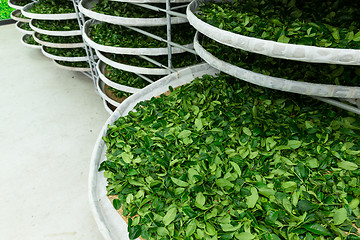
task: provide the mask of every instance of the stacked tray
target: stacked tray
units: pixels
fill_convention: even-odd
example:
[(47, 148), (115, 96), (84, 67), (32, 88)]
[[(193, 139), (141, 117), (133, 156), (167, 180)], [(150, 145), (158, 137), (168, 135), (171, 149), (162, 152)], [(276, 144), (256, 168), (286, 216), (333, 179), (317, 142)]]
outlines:
[(27, 4), (22, 10), (23, 15), (31, 19), (29, 25), (33, 31), (33, 37), (36, 42), (41, 45), (41, 52), (47, 57), (54, 60), (54, 63), (58, 66), (65, 69), (75, 71), (89, 71), (90, 69), (87, 60), (88, 60), (83, 41), (75, 10), (72, 2), (70, 1), (60, 3), (64, 6), (59, 6), (59, 3), (55, 5), (48, 2), (39, 1), (39, 2)]
[[(132, 111), (136, 104), (142, 101), (145, 101), (162, 94), (169, 90), (169, 87), (175, 88), (189, 83), (196, 78), (205, 75), (203, 74), (214, 75), (220, 72), (205, 63), (202, 63), (179, 71), (179, 72), (168, 75), (160, 79), (156, 82), (147, 86), (141, 90), (127, 98), (108, 119), (101, 131), (96, 142), (91, 159), (89, 177), (89, 192), (91, 209), (95, 218), (97, 225), (105, 240), (128, 240), (127, 224), (114, 208), (108, 198), (108, 194), (106, 188), (107, 184), (107, 180), (104, 176), (103, 171), (99, 172), (98, 170), (100, 165), (106, 158), (106, 152), (107, 148), (103, 138), (106, 134), (108, 127), (114, 123), (118, 119), (125, 116), (131, 111)], [(108, 105), (104, 105), (107, 109), (111, 110)]]
[[(114, 1), (92, 0), (82, 0), (79, 5), (79, 10), (85, 15), (90, 18), (84, 25), (83, 37), (89, 46), (95, 49), (99, 60), (97, 67), (100, 79), (97, 85), (99, 94), (102, 96), (105, 108), (111, 113), (114, 108), (118, 106), (125, 98), (165, 75), (170, 73), (168, 67), (167, 57), (169, 49), (166, 43), (167, 35), (167, 21), (166, 14), (160, 11), (155, 11), (135, 4), (151, 3), (151, 7), (165, 8), (165, 1), (161, 0), (141, 1)], [(183, 17), (171, 17), (171, 24), (174, 40), (182, 38), (179, 44), (187, 48), (193, 49), (192, 38), (192, 33), (185, 33), (192, 29), (187, 23), (187, 19)], [(173, 58), (186, 55), (184, 49), (172, 47)], [(178, 70), (195, 63), (201, 58), (194, 57), (194, 60), (190, 60), (188, 64), (181, 63), (176, 66), (172, 66)], [(174, 4), (183, 5), (182, 9), (184, 13), (187, 1), (182, 0), (180, 1), (170, 1)], [(151, 37), (144, 35), (142, 31), (150, 33)], [(156, 59), (156, 63), (150, 62), (152, 58)]]
[(10, 15), (13, 20), (17, 21), (16, 25), (15, 25), (17, 30), (24, 34), (21, 38), (21, 42), (27, 47), (40, 49), (41, 47), (33, 38), (32, 34), (34, 33), (29, 24), (31, 19), (24, 16), (21, 12), (24, 6), (28, 4), (34, 2), (31, 0), (9, 0), (8, 3), (9, 6), (15, 9)]
[[(360, 92), (359, 84), (357, 80), (360, 62), (360, 52), (358, 26), (352, 27), (353, 33), (349, 27), (347, 38), (352, 38), (347, 45), (341, 45), (343, 40), (340, 35), (345, 28), (337, 31), (334, 26), (329, 34), (334, 42), (326, 43), (326, 39), (321, 40), (329, 45), (320, 44), (304, 45), (310, 43), (294, 42), (291, 34), (296, 34), (300, 27), (290, 34), (289, 25), (294, 27), (295, 23), (291, 22), (286, 25), (279, 21), (272, 20), (275, 26), (283, 27), (286, 31), (282, 32), (280, 37), (273, 39), (269, 36), (261, 37), (255, 34), (257, 30), (255, 24), (250, 28), (252, 21), (243, 22), (247, 28), (241, 26), (242, 22), (228, 25), (220, 22), (224, 20), (220, 16), (217, 20), (207, 12), (207, 6), (216, 6), (228, 12), (220, 1), (195, 0), (187, 7), (187, 14), (190, 24), (198, 31), (194, 40), (194, 47), (199, 56), (212, 66), (235, 77), (267, 88), (319, 97), (346, 99), (350, 102), (359, 104)], [(318, 23), (309, 23), (312, 28), (308, 28), (308, 39), (314, 39), (317, 29), (321, 29), (322, 25)], [(304, 72), (304, 75), (292, 74), (284, 76), (286, 68)], [(236, 11), (240, 14), (247, 14), (247, 18), (251, 20), (252, 12), (248, 8), (242, 12)], [(288, 23), (283, 18), (279, 20)], [(330, 29), (330, 25), (324, 25)], [(271, 68), (269, 62), (273, 64)], [(227, 19), (228, 22), (234, 21)]]

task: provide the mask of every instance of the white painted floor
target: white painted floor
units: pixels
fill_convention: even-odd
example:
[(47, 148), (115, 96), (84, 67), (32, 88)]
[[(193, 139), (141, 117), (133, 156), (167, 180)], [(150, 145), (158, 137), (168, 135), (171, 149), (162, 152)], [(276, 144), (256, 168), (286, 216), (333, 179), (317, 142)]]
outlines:
[(27, 48), (21, 44), (20, 39), (22, 35), (13, 25), (0, 26), (0, 161), (0, 239), (9, 240), (74, 240), (103, 240), (89, 209), (88, 192), (88, 172), (90, 157), (98, 134), (108, 117), (100, 98), (95, 92), (92, 80), (82, 74), (65, 70), (59, 68), (49, 59), (43, 56), (40, 50)]

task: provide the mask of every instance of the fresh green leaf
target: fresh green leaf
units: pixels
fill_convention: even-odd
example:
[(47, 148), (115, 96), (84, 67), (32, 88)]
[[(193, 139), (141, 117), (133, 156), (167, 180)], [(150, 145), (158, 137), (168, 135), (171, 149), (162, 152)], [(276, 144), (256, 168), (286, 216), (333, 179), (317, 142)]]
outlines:
[(170, 208), (165, 215), (163, 219), (163, 224), (164, 222), (165, 226), (169, 225), (170, 223), (174, 221), (177, 213), (177, 208), (175, 207), (171, 208)]
[(347, 218), (347, 212), (345, 208), (339, 208), (341, 209), (336, 209), (334, 212), (334, 218), (333, 216), (334, 223), (335, 225), (339, 225), (343, 223)]

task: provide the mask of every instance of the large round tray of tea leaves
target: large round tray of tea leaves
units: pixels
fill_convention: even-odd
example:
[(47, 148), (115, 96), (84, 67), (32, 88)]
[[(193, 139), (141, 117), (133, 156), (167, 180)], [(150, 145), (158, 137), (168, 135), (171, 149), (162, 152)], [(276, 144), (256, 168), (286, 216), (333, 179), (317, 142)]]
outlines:
[[(79, 10), (85, 15), (90, 18), (109, 23), (113, 24), (117, 24), (125, 26), (161, 26), (167, 24), (167, 18), (164, 12), (163, 17), (151, 18), (145, 18), (147, 17), (142, 18), (128, 17), (116, 16), (100, 13), (93, 10), (92, 11), (92, 7), (96, 5), (101, 0), (82, 0), (79, 5)], [(171, 24), (183, 23), (189, 21), (185, 18), (177, 17), (171, 17)], [(152, 11), (154, 10), (149, 10)]]
[(102, 62), (103, 62), (115, 68), (131, 72), (140, 74), (159, 75), (166, 75), (169, 73), (167, 69), (158, 67), (159, 68), (152, 68), (136, 66), (126, 64), (118, 62), (115, 61), (107, 57), (99, 51), (96, 50), (96, 54)]
[[(36, 19), (31, 19), (30, 23), (30, 27), (36, 32), (47, 35), (56, 36), (72, 36), (81, 35), (81, 30), (77, 30), (61, 31), (48, 30), (42, 29), (38, 27), (34, 26), (36, 25)], [(49, 21), (51, 21), (50, 19)]]
[(42, 47), (41, 45), (29, 44), (27, 41), (28, 39), (32, 37), (32, 35), (26, 34), (24, 35), (23, 35), (21, 39), (21, 43), (27, 47), (36, 49), (40, 49)]
[[(83, 39), (87, 42), (89, 46), (99, 51), (118, 54), (137, 55), (146, 55), (150, 56), (167, 55), (168, 53), (168, 49), (167, 47), (157, 48), (148, 48), (144, 47), (140, 48), (132, 47), (119, 47), (107, 45), (103, 45), (96, 42), (92, 40), (89, 34), (90, 34), (90, 30), (93, 26), (98, 24), (102, 24), (101, 22), (94, 20), (87, 20), (84, 26), (83, 35)], [(179, 48), (173, 47), (172, 48), (172, 53), (181, 53), (186, 51), (184, 50)], [(189, 48), (193, 48), (193, 43), (189, 43), (182, 46)]]
[(360, 98), (360, 87), (342, 86), (338, 85), (324, 84), (313, 83), (290, 80), (282, 78), (274, 77), (255, 72), (236, 66), (232, 64), (219, 59), (206, 50), (200, 43), (199, 38), (199, 32), (197, 32), (194, 39), (194, 47), (199, 56), (212, 66), (228, 74), (248, 82), (261, 86), (273, 89), (289, 92), (313, 96), (322, 97), (353, 98), (351, 99)]
[(37, 2), (33, 2), (35, 3), (30, 3), (24, 6), (25, 7), (21, 9), (22, 14), (27, 17), (33, 19), (52, 20), (57, 20), (76, 19), (77, 17), (77, 13), (76, 15), (75, 10), (74, 8), (74, 12), (70, 13), (51, 14), (47, 14), (33, 13), (29, 12), (30, 9), (34, 7)]
[(12, 19), (19, 22), (29, 23), (31, 19), (22, 17), (20, 17), (21, 11), (21, 10), (15, 10), (11, 12), (10, 15), (11, 19)]
[(83, 42), (75, 43), (58, 43), (46, 41), (39, 38), (39, 33), (35, 32), (33, 35), (35, 41), (42, 45), (47, 47), (58, 48), (75, 48), (84, 47), (84, 43)]
[(10, 7), (15, 9), (17, 10), (21, 10), (27, 3), (31, 3), (32, 1), (33, 0), (29, 0), (25, 2), (23, 2), (14, 0), (10, 0), (7, 2)]
[[(64, 63), (61, 61), (53, 60), (54, 64), (60, 68), (67, 70), (73, 71), (84, 72), (90, 72), (90, 67), (81, 66), (73, 66), (71, 65), (78, 62), (64, 62)], [(88, 64), (87, 61), (86, 63)]]
[(89, 189), (89, 194), (91, 209), (100, 231), (106, 240), (128, 240), (127, 225), (126, 223), (114, 208), (108, 198), (106, 189), (107, 181), (102, 172), (98, 171), (99, 165), (105, 159), (106, 146), (102, 136), (105, 136), (109, 125), (113, 124), (118, 118), (125, 116), (133, 109), (136, 104), (142, 101), (150, 99), (167, 91), (170, 86), (174, 88), (191, 82), (192, 80), (205, 74), (215, 74), (219, 71), (206, 64), (202, 64), (196, 66), (190, 67), (173, 74), (171, 74), (149, 85), (140, 91), (127, 98), (114, 112), (105, 123), (99, 135), (94, 148), (91, 159), (88, 185)]
[[(187, 7), (187, 16), (190, 24), (201, 33), (223, 44), (250, 52), (256, 53), (272, 57), (306, 62), (323, 63), (349, 65), (360, 65), (360, 49), (329, 48), (303, 45), (292, 44), (277, 42), (270, 40), (266, 40), (258, 38), (245, 36), (240, 34), (221, 29), (211, 25), (203, 21), (195, 15), (202, 4), (206, 4), (214, 0), (193, 0)], [(223, 2), (220, 0), (215, 0), (217, 2)]]
[(32, 31), (22, 28), (23, 24), (24, 25), (29, 23), (21, 22), (20, 21), (16, 23), (16, 29), (21, 32), (25, 34), (30, 34), (30, 35), (34, 33), (34, 31)]
[(49, 58), (55, 60), (61, 61), (76, 62), (86, 61), (88, 60), (87, 56), (82, 56), (70, 57), (60, 56), (49, 53), (46, 51), (47, 47), (46, 46), (42, 46), (41, 50), (44, 55)]

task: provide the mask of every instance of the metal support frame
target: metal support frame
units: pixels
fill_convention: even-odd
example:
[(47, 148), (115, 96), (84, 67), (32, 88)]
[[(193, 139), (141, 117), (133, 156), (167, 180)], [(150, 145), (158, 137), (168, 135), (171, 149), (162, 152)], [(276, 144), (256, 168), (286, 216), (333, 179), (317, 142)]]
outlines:
[(149, 57), (142, 55), (140, 55), (138, 56), (154, 64), (154, 65), (158, 65), (157, 66), (165, 68), (171, 72), (176, 72), (175, 70), (164, 65), (159, 62), (156, 62), (158, 61), (152, 59)]
[(136, 75), (142, 78), (148, 82), (151, 83), (155, 82), (153, 81), (147, 77), (141, 74), (135, 73)]
[(185, 18), (187, 18), (186, 14), (184, 14), (177, 12), (171, 10), (173, 10), (187, 6), (187, 5), (180, 6), (172, 8), (168, 8), (167, 9), (168, 3), (170, 7), (171, 5), (169, 0), (167, 0), (166, 3), (166, 9), (164, 9), (147, 4), (132, 3), (132, 4), (145, 8), (159, 12), (164, 12), (170, 15), (179, 17), (187, 19)]
[(176, 47), (186, 51), (192, 53), (196, 55), (198, 55), (195, 50), (185, 47), (179, 44), (175, 43), (171, 41), (166, 40), (156, 35), (155, 35), (143, 30), (136, 27), (127, 26), (123, 26), (136, 31), (145, 35), (153, 38), (160, 41), (165, 42), (174, 47)]
[[(182, 9), (180, 8), (185, 8), (189, 5), (187, 4), (183, 5), (181, 5), (174, 7), (171, 8), (171, 10)], [(185, 13), (184, 15), (186, 16)]]
[[(99, 80), (99, 75), (96, 68), (97, 61), (96, 63), (95, 57), (94, 50), (84, 41), (85, 46), (84, 47), (85, 50), (88, 58), (88, 62), (90, 67), (90, 73), (84, 72), (83, 72), (86, 76), (90, 77), (93, 81), (95, 89), (95, 91), (98, 95), (97, 87), (97, 83)], [(81, 32), (83, 32), (83, 27), (85, 23), (85, 17), (78, 9), (78, 5), (80, 1), (81, 0), (72, 0), (77, 16), (77, 18)]]
[[(359, 106), (355, 107), (357, 106), (350, 105), (336, 100), (330, 98), (316, 97), (312, 97), (318, 100), (332, 105), (343, 109), (354, 113), (360, 115), (360, 110)], [(347, 99), (343, 99), (347, 101), (349, 100)]]
[[(168, 68), (172, 69), (172, 46), (170, 44), (172, 38), (171, 37), (171, 14), (170, 16), (169, 12), (171, 8), (170, 0), (166, 0), (166, 9), (167, 27), (167, 36), (168, 54)], [(169, 71), (169, 75), (171, 72), (172, 71)]]
[[(147, 4), (131, 3), (132, 4), (159, 12), (163, 12), (166, 13), (167, 23), (167, 39), (163, 39), (163, 38), (138, 28), (137, 27), (125, 26), (130, 29), (163, 42), (167, 42), (168, 52), (168, 67), (159, 62), (147, 56), (140, 55), (138, 56), (160, 67), (162, 67), (168, 70), (169, 74), (177, 71), (172, 68), (172, 47), (176, 47), (191, 53), (198, 55), (195, 50), (188, 48), (176, 43), (172, 42), (171, 27), (171, 16), (187, 18), (186, 14), (179, 13), (171, 10), (183, 8), (188, 5), (184, 5), (173, 7), (172, 8), (170, 0), (166, 0), (166, 9), (164, 9)], [(335, 106), (360, 115), (360, 99), (340, 99), (348, 102), (353, 105), (346, 104), (346, 103), (329, 98), (317, 97), (312, 97), (318, 100)], [(84, 41), (85, 45), (85, 49), (88, 57), (88, 61), (90, 68), (90, 72), (84, 72), (85, 75), (93, 79), (96, 93), (97, 91), (97, 83), (99, 80), (99, 74), (97, 73), (95, 55), (93, 49)], [(83, 14), (79, 12), (78, 7), (80, 0), (73, 0), (74, 8), (78, 17), (78, 21), (81, 31), (83, 31), (83, 27), (85, 22), (85, 18)], [(153, 83), (153, 81), (144, 75), (135, 73), (138, 76), (150, 83)]]
[[(163, 12), (166, 14), (167, 24), (166, 23), (167, 38), (165, 39), (136, 27), (124, 26), (132, 30), (153, 38), (160, 41), (167, 43), (168, 53), (168, 59), (167, 66), (147, 56), (140, 55), (138, 56), (160, 67), (164, 68), (168, 70), (169, 74), (177, 71), (173, 69), (172, 62), (172, 47), (176, 47), (193, 54), (197, 55), (196, 51), (173, 42), (172, 41), (171, 17), (174, 16), (183, 18), (187, 18), (186, 14), (183, 14), (172, 10), (180, 9), (187, 7), (187, 4), (182, 5), (178, 6), (172, 8), (170, 0), (166, 0), (166, 9), (164, 9), (147, 4), (131, 3), (132, 4), (159, 12)], [(88, 44), (84, 41), (86, 51), (90, 68), (90, 72), (82, 72), (87, 76), (93, 79), (96, 93), (99, 79), (99, 75), (96, 69), (96, 63), (94, 51)], [(81, 32), (83, 32), (83, 27), (85, 23), (85, 17), (78, 9), (78, 5), (81, 0), (72, 0), (73, 2)], [(138, 76), (150, 83), (155, 82), (143, 75), (135, 73)]]

